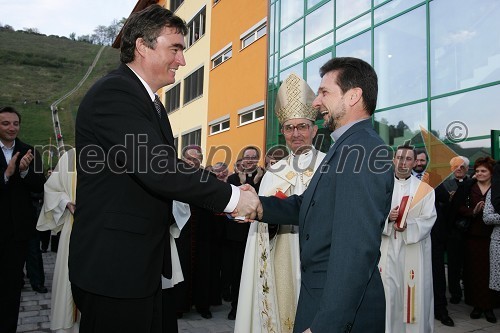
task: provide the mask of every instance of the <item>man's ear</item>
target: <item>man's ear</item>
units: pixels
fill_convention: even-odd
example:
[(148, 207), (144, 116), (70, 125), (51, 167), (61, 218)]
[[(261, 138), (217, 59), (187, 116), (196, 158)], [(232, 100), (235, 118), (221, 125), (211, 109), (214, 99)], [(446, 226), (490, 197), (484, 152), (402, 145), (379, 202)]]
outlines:
[(148, 47), (147, 47), (142, 38), (137, 38), (135, 42), (135, 48), (137, 53), (143, 57), (145, 56), (145, 52), (146, 52)]
[(358, 87), (357, 87), (349, 90), (348, 94), (348, 98), (347, 100), (350, 107), (351, 105), (351, 107), (355, 105), (359, 102), (361, 101), (362, 93), (362, 89)]

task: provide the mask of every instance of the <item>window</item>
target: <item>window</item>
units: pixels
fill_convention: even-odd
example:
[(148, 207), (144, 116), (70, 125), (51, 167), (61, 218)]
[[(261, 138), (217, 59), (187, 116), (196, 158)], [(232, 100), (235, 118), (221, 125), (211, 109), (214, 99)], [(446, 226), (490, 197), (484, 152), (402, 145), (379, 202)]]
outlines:
[(217, 52), (213, 57), (212, 55), (212, 68), (214, 68), (232, 57), (232, 44), (231, 42), (228, 46), (224, 47), (221, 51)]
[(266, 22), (266, 18), (264, 18), (264, 19), (257, 23), (256, 25), (240, 36), (241, 42), (241, 49), (245, 48), (266, 34), (267, 28)]
[(185, 1), (183, 0), (171, 0), (170, 3), (170, 10), (173, 12), (175, 12), (180, 5)]
[(184, 103), (187, 103), (203, 94), (203, 86), (204, 70), (204, 66), (201, 67), (184, 79)]
[(217, 4), (220, 0), (213, 0), (213, 5)]
[(189, 145), (196, 145), (201, 146), (201, 129), (198, 129), (182, 135), (182, 149)]
[(165, 106), (167, 113), (169, 113), (173, 111), (178, 109), (180, 106), (180, 84), (177, 84), (165, 93)]
[(239, 114), (239, 125), (243, 125), (264, 118), (264, 111), (263, 102), (259, 102), (261, 103), (258, 103), (243, 109), (238, 112)]
[(215, 134), (229, 129), (230, 125), (230, 119), (226, 119), (226, 120), (221, 121), (210, 125), (210, 134)]
[(188, 28), (188, 33), (186, 37), (187, 39), (187, 47), (189, 47), (204, 35), (205, 31), (205, 26), (206, 8), (204, 7), (200, 12), (196, 14), (192, 20), (187, 24)]

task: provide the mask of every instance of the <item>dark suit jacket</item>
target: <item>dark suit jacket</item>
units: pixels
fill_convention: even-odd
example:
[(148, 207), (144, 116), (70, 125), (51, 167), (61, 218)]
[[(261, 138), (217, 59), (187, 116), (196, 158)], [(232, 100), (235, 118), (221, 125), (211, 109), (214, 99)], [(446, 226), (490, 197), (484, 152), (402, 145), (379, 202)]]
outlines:
[[(26, 241), (30, 239), (35, 232), (36, 220), (34, 220), (35, 213), (34, 208), (32, 203), (31, 192), (39, 193), (43, 191), (45, 180), (41, 158), (38, 152), (31, 146), (24, 143), (20, 140), (16, 138), (13, 156), (18, 152), (20, 153), (17, 160), (16, 172), (10, 178), (6, 185), (4, 181), (4, 175), (7, 165), (4, 154), (0, 150), (0, 209), (2, 216), (2, 230), (0, 238), (0, 242), (13, 238), (20, 241)], [(34, 156), (32, 163), (30, 164), (28, 174), (22, 179), (19, 171), (19, 164), (22, 157), (26, 154), (30, 148)]]
[(138, 78), (126, 65), (122, 64), (119, 68), (102, 78), (88, 91), (79, 108), (76, 121), (76, 149), (79, 159), (77, 166), (77, 205), (74, 224), (70, 242), (69, 267), (70, 281), (85, 291), (110, 297), (125, 298), (147, 297), (153, 294), (159, 287), (161, 272), (168, 278), (171, 274), (170, 253), (168, 230), (171, 217), (172, 198), (215, 211), (222, 211), (230, 200), (231, 186), (208, 176), (208, 171), (194, 169), (177, 160), (171, 129), (164, 108), (160, 119), (148, 93)]
[(281, 200), (275, 197), (261, 198), (264, 211), (263, 221), (281, 224), (299, 224), (302, 280), (297, 312), (295, 320), (294, 332), (302, 332), (309, 327), (314, 332), (385, 332), (385, 298), (380, 274), (377, 265), (379, 260), (382, 229), (390, 208), (394, 177), (390, 150), (373, 129), (370, 119), (355, 124), (342, 135), (331, 148), (313, 177), (309, 186), (303, 195), (291, 197)]

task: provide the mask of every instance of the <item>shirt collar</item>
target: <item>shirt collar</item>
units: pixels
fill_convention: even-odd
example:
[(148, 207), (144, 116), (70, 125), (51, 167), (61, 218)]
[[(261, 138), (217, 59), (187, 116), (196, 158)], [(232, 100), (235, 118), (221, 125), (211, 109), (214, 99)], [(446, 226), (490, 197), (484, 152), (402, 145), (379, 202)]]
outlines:
[(127, 63), (127, 65), (132, 72), (137, 76), (147, 91), (150, 97), (153, 102), (155, 101), (155, 97), (156, 95), (149, 86), (142, 78), (138, 73), (136, 73)]
[(13, 143), (13, 144), (10, 148), (4, 145), (4, 144), (1, 140), (0, 143), (0, 147), (4, 150), (12, 150), (13, 152), (15, 145), (15, 139)]
[(330, 136), (334, 142), (338, 140), (341, 136), (355, 124), (368, 119), (370, 118), (364, 118), (359, 120), (351, 122), (338, 128), (334, 131), (333, 131)]

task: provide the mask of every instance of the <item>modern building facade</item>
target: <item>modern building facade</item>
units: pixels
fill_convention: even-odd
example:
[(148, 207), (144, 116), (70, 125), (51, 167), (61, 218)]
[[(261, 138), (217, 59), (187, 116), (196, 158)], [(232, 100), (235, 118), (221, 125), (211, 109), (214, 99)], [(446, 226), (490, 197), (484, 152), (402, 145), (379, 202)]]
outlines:
[(209, 79), (208, 81), (210, 50), (210, 28), (212, 4), (212, 0), (171, 0), (166, 2), (165, 7), (171, 10), (186, 21), (189, 30), (186, 39), (186, 46), (185, 53), (186, 66), (180, 67), (176, 73), (176, 82), (172, 85), (163, 88), (163, 100), (171, 125), (179, 155), (184, 147), (191, 144), (201, 145), (202, 149), (206, 147), (208, 97)]
[(422, 145), (420, 126), (434, 134), (460, 155), (468, 156), (473, 161), (480, 156), (499, 153), (498, 132), (492, 135), (492, 130), (500, 129), (500, 116), (497, 109), (500, 87), (500, 2), (495, 0), (482, 0), (478, 1), (456, 0), (270, 0), (269, 15), (269, 37), (267, 125), (266, 146), (270, 147), (281, 141), (278, 125), (273, 112), (275, 96), (281, 82), (292, 72), (302, 76), (315, 91), (320, 83), (318, 68), (332, 57), (351, 56), (361, 58), (374, 66), (379, 78), (379, 95), (376, 113), (373, 118), (375, 128), (388, 144), (396, 146), (408, 140), (417, 145)]
[(193, 1), (171, 0), (164, 5), (187, 22), (189, 30), (185, 49), (186, 66), (180, 68), (176, 74), (176, 83), (163, 89), (162, 96), (171, 123), (179, 155), (185, 146), (192, 144), (200, 145), (204, 149), (205, 156), (204, 165), (210, 165), (223, 160), (230, 166), (234, 163), (244, 147), (251, 145), (262, 149), (265, 144), (265, 111), (267, 48), (267, 21), (268, 1), (264, 0), (253, 1), (249, 0), (197, 0)]
[(210, 88), (208, 94), (208, 104), (207, 161), (208, 165), (223, 161), (231, 166), (241, 154), (243, 149), (247, 146), (254, 146), (263, 149), (265, 145), (265, 110), (267, 51), (267, 20), (268, 0), (218, 0), (214, 5), (212, 9), (209, 74)]

